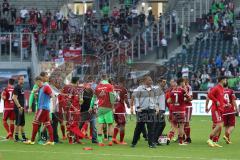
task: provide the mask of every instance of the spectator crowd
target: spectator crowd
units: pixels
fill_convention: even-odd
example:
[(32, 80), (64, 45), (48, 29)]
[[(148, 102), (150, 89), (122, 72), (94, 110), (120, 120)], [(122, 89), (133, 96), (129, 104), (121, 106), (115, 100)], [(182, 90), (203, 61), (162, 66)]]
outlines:
[[(70, 47), (78, 50), (79, 48), (87, 54), (100, 55), (115, 51), (116, 50), (116, 46), (123, 41), (129, 41), (134, 35), (136, 30), (139, 30), (145, 27), (145, 20), (150, 24), (155, 20), (151, 10), (150, 9), (149, 14), (147, 17), (143, 11), (139, 13), (137, 9), (131, 5), (132, 3), (127, 1), (119, 7), (115, 7), (110, 11), (108, 3), (101, 3), (100, 10), (101, 8), (101, 15), (90, 7), (88, 7), (84, 16), (80, 17), (77, 15), (71, 16), (73, 12), (69, 8), (69, 14), (65, 17), (63, 12), (58, 10), (55, 11), (51, 10), (41, 10), (37, 8), (25, 8), (27, 7), (17, 8), (7, 0), (4, 0), (0, 12), (0, 28), (1, 32), (14, 32), (27, 34), (29, 33), (33, 33), (34, 39), (38, 47), (39, 55), (43, 60), (50, 60), (58, 58), (59, 53), (61, 54), (64, 49), (70, 49)], [(28, 53), (30, 49), (30, 36), (23, 36), (24, 48), (29, 48), (24, 51), (25, 58), (29, 57)], [(12, 37), (12, 42), (20, 43), (20, 37), (16, 35)], [(79, 19), (83, 19), (84, 22), (78, 23), (74, 27), (71, 22)], [(7, 39), (9, 39), (8, 35), (4, 35)], [(8, 48), (6, 45), (6, 52), (7, 53)], [(136, 1), (132, 2), (136, 4), (138, 2)], [(22, 44), (18, 44), (19, 47)]]
[[(206, 91), (214, 86), (217, 82), (217, 76), (224, 75), (230, 78), (228, 81), (230, 87), (236, 90), (240, 89), (240, 78), (238, 78), (240, 75), (240, 67), (239, 46), (238, 33), (234, 27), (234, 23), (235, 19), (234, 12), (235, 7), (232, 0), (213, 0), (211, 4), (209, 13), (203, 15), (201, 20), (198, 21), (200, 28), (200, 33), (197, 37), (197, 42), (205, 42), (203, 43), (199, 43), (205, 45), (206, 48), (202, 50), (195, 49), (194, 52), (200, 52), (200, 65), (194, 69), (194, 64), (195, 66), (198, 60), (194, 59), (191, 64), (175, 65), (171, 65), (169, 72), (171, 78), (181, 77), (188, 77), (191, 81), (192, 88), (197, 91), (199, 90)], [(206, 43), (209, 41), (220, 41), (229, 42), (225, 44), (230, 45), (233, 50), (222, 51), (222, 54), (221, 51), (222, 46), (217, 46), (216, 51), (217, 53), (216, 55), (212, 54), (215, 50), (211, 50), (212, 46), (206, 46), (205, 44), (208, 44), (213, 45), (210, 43)], [(183, 44), (183, 48), (181, 54), (188, 56), (188, 46)], [(183, 39), (184, 29), (178, 31), (182, 33), (177, 38), (180, 44), (182, 44), (181, 40)], [(216, 45), (219, 45), (223, 43), (216, 43)], [(213, 57), (209, 55), (214, 55)], [(187, 40), (184, 41), (187, 42)]]

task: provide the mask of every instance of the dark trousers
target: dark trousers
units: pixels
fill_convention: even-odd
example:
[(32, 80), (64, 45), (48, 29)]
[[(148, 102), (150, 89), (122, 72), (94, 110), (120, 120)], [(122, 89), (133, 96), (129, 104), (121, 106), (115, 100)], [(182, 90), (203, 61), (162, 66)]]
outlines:
[(177, 35), (177, 40), (179, 45), (182, 45), (182, 37), (181, 39), (182, 35)]
[(141, 112), (138, 112), (137, 115), (137, 119), (136, 126), (134, 132), (134, 134), (132, 142), (133, 145), (136, 145), (138, 140), (139, 140), (141, 132), (144, 130), (145, 124), (147, 125), (148, 135), (148, 143), (149, 145), (153, 145), (154, 141), (154, 132), (155, 110), (145, 110)]
[(52, 112), (52, 122), (53, 134), (54, 142), (59, 142), (58, 130), (58, 126), (59, 120), (54, 112), (53, 114)]
[[(141, 133), (144, 139), (148, 139), (148, 134), (146, 129), (146, 125), (144, 123), (144, 127), (142, 129), (140, 135)], [(138, 114), (136, 110), (136, 116)], [(140, 140), (140, 137), (139, 138)]]
[(167, 46), (162, 46), (162, 58), (165, 59), (163, 58), (168, 59), (168, 53), (167, 48), (168, 50)]
[(157, 116), (156, 120), (157, 120), (155, 123), (155, 129), (154, 134), (155, 132), (155, 137), (154, 142), (157, 143), (159, 138), (159, 136), (161, 136), (164, 130), (166, 125), (164, 112), (161, 112), (161, 111), (157, 114), (156, 118)]
[(160, 47), (157, 47), (156, 50), (156, 58), (159, 59), (160, 59)]
[(142, 128), (141, 132), (143, 136), (143, 138), (147, 139), (148, 138), (147, 129), (146, 131), (146, 127), (145, 124), (143, 128)]
[(93, 143), (97, 142), (97, 132), (96, 123), (97, 125), (96, 120), (96, 114), (91, 114), (88, 112), (82, 112), (81, 115), (81, 121), (79, 125), (80, 130), (84, 124), (84, 123), (89, 121), (90, 125), (90, 127), (92, 130), (92, 141)]

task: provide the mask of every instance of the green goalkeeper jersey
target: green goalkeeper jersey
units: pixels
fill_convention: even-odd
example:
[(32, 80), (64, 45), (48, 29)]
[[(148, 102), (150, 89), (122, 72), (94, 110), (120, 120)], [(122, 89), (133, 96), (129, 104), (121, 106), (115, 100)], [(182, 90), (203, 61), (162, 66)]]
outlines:
[(36, 83), (33, 87), (33, 88), (30, 94), (29, 101), (29, 108), (31, 108), (34, 100), (35, 100), (35, 112), (38, 108), (38, 101), (39, 100), (35, 99), (35, 92), (39, 87)]

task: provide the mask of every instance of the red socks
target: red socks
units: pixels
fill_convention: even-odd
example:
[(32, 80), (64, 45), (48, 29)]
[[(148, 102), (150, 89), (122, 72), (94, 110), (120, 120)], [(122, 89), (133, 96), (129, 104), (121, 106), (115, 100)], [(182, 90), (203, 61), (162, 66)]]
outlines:
[(75, 136), (75, 141), (78, 143), (80, 143), (80, 138), (77, 136)]
[(14, 128), (15, 128), (14, 124), (10, 124), (10, 130), (13, 136), (14, 132)]
[(65, 137), (65, 126), (63, 125), (61, 125), (61, 129), (63, 137)]
[(55, 141), (53, 139), (53, 130), (51, 125), (48, 125), (47, 128), (49, 135), (49, 141), (51, 142)]
[(118, 133), (120, 130), (120, 142), (123, 142), (125, 135), (125, 130), (124, 129), (120, 129), (116, 127), (114, 129), (113, 139), (116, 139)]
[(168, 138), (171, 140), (174, 136), (175, 133), (172, 131), (170, 131), (168, 135)]
[(183, 137), (180, 137), (179, 135), (179, 143), (182, 144), (183, 142)]
[(5, 121), (3, 121), (3, 125), (5, 129), (7, 132), (8, 134), (9, 132), (9, 126), (7, 122)]
[(123, 142), (125, 134), (125, 131), (123, 130), (121, 131), (120, 132), (120, 142)]
[(116, 127), (114, 129), (113, 139), (116, 139), (119, 129)]
[(87, 134), (88, 124), (88, 122), (85, 122), (81, 129), (81, 131), (85, 136)]
[(218, 142), (219, 140), (219, 136), (215, 136), (212, 138), (213, 142)]
[(32, 136), (31, 141), (34, 142), (35, 140), (36, 135), (38, 131), (39, 125), (37, 124), (33, 124)]
[(3, 125), (5, 129), (7, 132), (7, 133), (11, 133), (13, 136), (14, 132), (14, 128), (15, 128), (14, 124), (10, 124), (10, 128), (7, 122), (5, 121), (3, 121)]
[(190, 138), (190, 127), (185, 127), (187, 128), (184, 128), (185, 133), (186, 137), (186, 138)]

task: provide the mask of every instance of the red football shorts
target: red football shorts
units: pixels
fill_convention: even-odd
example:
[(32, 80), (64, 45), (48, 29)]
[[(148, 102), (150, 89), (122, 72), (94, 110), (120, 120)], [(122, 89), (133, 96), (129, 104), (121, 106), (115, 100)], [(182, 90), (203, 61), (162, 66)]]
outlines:
[(222, 113), (218, 110), (212, 110), (212, 120), (214, 124), (221, 123), (223, 122)]
[(40, 111), (39, 109), (35, 115), (35, 122), (40, 123), (49, 123), (50, 125), (50, 118), (49, 111), (48, 110), (40, 109)]
[(3, 113), (3, 121), (7, 121), (8, 119), (13, 120), (15, 120), (15, 114), (14, 110), (5, 110)]
[(192, 107), (191, 106), (187, 106), (186, 109), (185, 118), (185, 122), (190, 122), (192, 114)]
[(173, 112), (173, 122), (176, 123), (183, 123), (185, 120), (185, 112)]
[(81, 120), (80, 113), (81, 112), (69, 111), (67, 114), (67, 126), (69, 127), (78, 126)]
[(226, 127), (227, 126), (235, 126), (235, 122), (236, 122), (235, 118), (235, 114), (224, 114), (223, 117), (224, 126)]
[(116, 125), (125, 125), (126, 123), (126, 118), (125, 113), (117, 114), (118, 113), (114, 114), (114, 118), (116, 123), (118, 124)]

